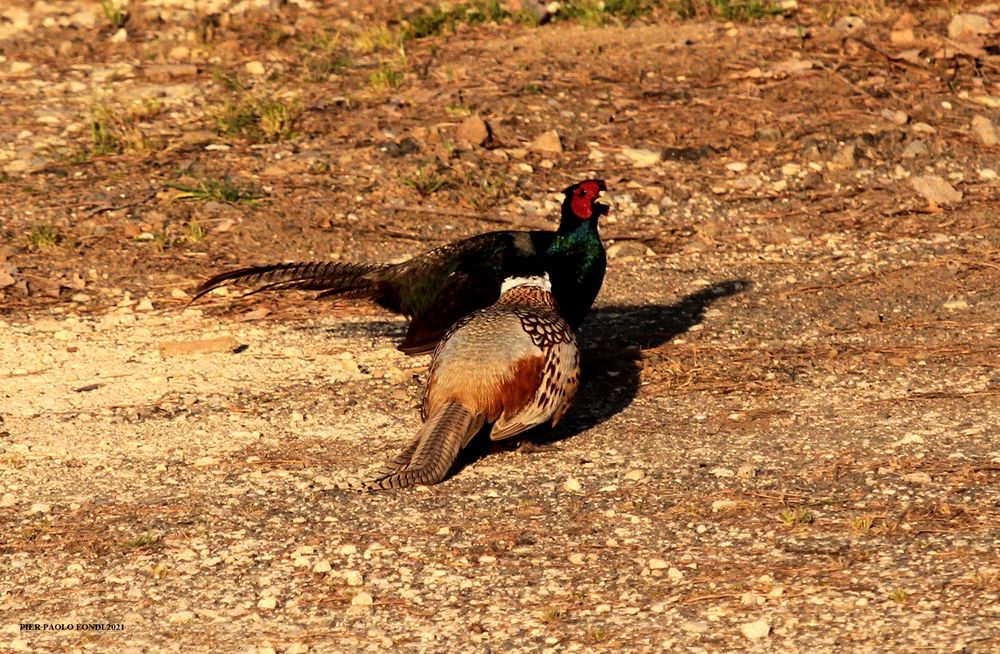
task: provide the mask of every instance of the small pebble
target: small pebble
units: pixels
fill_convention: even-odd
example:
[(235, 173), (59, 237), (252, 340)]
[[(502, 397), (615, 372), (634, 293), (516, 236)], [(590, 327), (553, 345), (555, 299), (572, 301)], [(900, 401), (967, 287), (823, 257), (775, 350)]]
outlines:
[(771, 626), (766, 620), (761, 619), (756, 621), (743, 624), (740, 628), (741, 633), (749, 640), (756, 640), (764, 638), (770, 634)]
[(173, 624), (184, 624), (190, 622), (194, 619), (195, 615), (192, 611), (183, 610), (172, 613), (168, 617), (168, 623)]
[(582, 490), (582, 486), (578, 480), (573, 477), (569, 477), (564, 483), (564, 489), (571, 492), (577, 492)]

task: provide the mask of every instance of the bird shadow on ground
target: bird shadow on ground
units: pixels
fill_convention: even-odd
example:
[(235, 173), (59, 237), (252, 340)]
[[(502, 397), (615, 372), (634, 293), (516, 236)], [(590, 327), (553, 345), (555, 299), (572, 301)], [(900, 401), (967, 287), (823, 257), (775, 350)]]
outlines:
[[(703, 321), (705, 313), (714, 301), (743, 292), (750, 286), (750, 282), (742, 278), (716, 283), (689, 295), (670, 305), (621, 305), (596, 308), (587, 320), (578, 338), (581, 353), (582, 369), (581, 386), (566, 417), (554, 430), (544, 425), (521, 434), (521, 440), (529, 439), (539, 445), (555, 443), (601, 424), (628, 407), (638, 394), (641, 381), (641, 350), (659, 347)], [(483, 430), (462, 453), (452, 473), (487, 454), (494, 445)]]

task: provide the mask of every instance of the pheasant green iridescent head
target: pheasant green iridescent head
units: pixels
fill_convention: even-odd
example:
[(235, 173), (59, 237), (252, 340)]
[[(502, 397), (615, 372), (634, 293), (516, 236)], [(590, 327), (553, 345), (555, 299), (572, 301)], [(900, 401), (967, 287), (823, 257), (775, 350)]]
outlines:
[(598, 218), (608, 212), (609, 206), (598, 201), (600, 194), (607, 190), (604, 180), (589, 179), (577, 183), (569, 187), (564, 191), (565, 197), (561, 212), (561, 219), (559, 231), (573, 231), (582, 224), (587, 223), (595, 230)]

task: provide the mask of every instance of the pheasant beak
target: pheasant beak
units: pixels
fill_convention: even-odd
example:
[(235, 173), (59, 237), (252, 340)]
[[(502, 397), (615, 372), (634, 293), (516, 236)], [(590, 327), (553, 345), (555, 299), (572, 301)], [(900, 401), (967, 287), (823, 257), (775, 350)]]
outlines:
[(611, 207), (613, 201), (606, 187), (602, 181), (600, 191), (594, 205), (594, 209), (597, 216), (607, 215)]

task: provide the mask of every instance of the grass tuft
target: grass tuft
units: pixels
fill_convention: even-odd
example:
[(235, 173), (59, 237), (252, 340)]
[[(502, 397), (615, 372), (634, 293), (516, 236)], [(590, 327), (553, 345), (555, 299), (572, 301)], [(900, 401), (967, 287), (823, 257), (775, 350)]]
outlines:
[(370, 86), (376, 91), (384, 91), (390, 89), (396, 89), (401, 85), (404, 77), (404, 73), (395, 69), (388, 62), (383, 62), (378, 69), (370, 74), (369, 79)]
[(437, 192), (447, 184), (448, 180), (434, 171), (428, 171), (426, 167), (421, 167), (415, 176), (402, 178), (401, 181), (404, 185), (414, 190), (424, 199)]
[(902, 604), (906, 603), (909, 598), (909, 594), (901, 589), (894, 589), (889, 595), (890, 600), (897, 603)]
[(351, 60), (347, 57), (341, 54), (327, 54), (308, 57), (304, 65), (303, 79), (308, 82), (317, 83), (326, 81), (333, 75), (343, 70), (351, 65)]
[(486, 170), (480, 173), (468, 173), (463, 175), (461, 193), (477, 211), (486, 211), (499, 205), (514, 192), (515, 188), (507, 176), (492, 174)]
[(767, 0), (675, 0), (670, 6), (674, 13), (681, 19), (703, 18), (715, 18), (728, 21), (747, 22), (774, 17), (785, 13), (786, 9)]
[[(183, 192), (176, 199), (182, 201), (215, 201), (234, 205), (243, 204), (251, 205), (260, 203), (267, 196), (248, 188), (239, 186), (227, 178), (220, 180), (202, 178), (197, 181), (196, 185), (188, 185), (175, 182), (166, 182), (166, 186)], [(205, 233), (199, 225), (196, 229), (203, 239)]]
[(143, 535), (123, 541), (117, 542), (116, 546), (122, 549), (150, 549), (159, 545), (161, 541), (160, 538), (147, 534), (143, 534)]
[(124, 152), (146, 153), (161, 149), (166, 143), (161, 139), (152, 139), (147, 137), (140, 126), (141, 121), (155, 116), (161, 112), (163, 107), (162, 103), (154, 100), (133, 102), (128, 108), (113, 105), (106, 102), (99, 102), (91, 108), (90, 124), (91, 147), (72, 154), (67, 160), (71, 163), (81, 163), (94, 155), (98, 157), (120, 154)]
[(188, 221), (186, 232), (184, 236), (184, 240), (189, 243), (196, 243), (204, 240), (206, 233), (204, 228), (195, 220)]
[(412, 13), (401, 20), (404, 26), (400, 36), (403, 41), (441, 35), (446, 32), (453, 32), (458, 24), (474, 25), (488, 23), (499, 23), (512, 18), (511, 14), (505, 10), (499, 0), (474, 0), (459, 4), (451, 8), (434, 7), (428, 10)]
[(228, 99), (223, 106), (215, 115), (217, 129), (224, 135), (241, 137), (253, 143), (271, 143), (289, 140), (297, 136), (295, 128), (303, 110), (299, 102), (289, 102), (276, 98), (262, 98), (244, 94)]
[(782, 523), (790, 527), (812, 524), (815, 520), (813, 513), (807, 509), (784, 509), (778, 516)]
[(98, 0), (105, 17), (113, 29), (117, 30), (121, 28), (127, 23), (129, 16), (128, 12), (115, 0)]
[(658, 3), (654, 0), (573, 0), (561, 3), (554, 17), (558, 20), (569, 20), (596, 27), (605, 25), (610, 22), (626, 20), (633, 20), (649, 14)]
[(379, 25), (363, 31), (355, 38), (355, 48), (363, 53), (369, 53), (381, 50), (388, 50), (399, 46), (400, 42), (400, 38), (393, 33), (386, 25)]
[(32, 250), (40, 250), (52, 248), (56, 246), (60, 240), (60, 236), (58, 231), (54, 226), (44, 225), (33, 225), (30, 230), (28, 237), (28, 243)]

